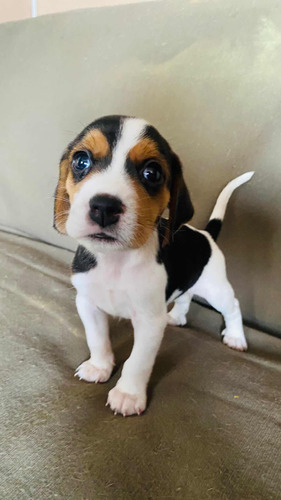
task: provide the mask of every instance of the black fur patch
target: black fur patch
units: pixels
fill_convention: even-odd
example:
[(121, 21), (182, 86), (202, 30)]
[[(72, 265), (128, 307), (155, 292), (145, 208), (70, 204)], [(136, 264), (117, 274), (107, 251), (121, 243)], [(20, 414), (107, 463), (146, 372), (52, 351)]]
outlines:
[(74, 273), (78, 273), (87, 272), (93, 268), (97, 265), (97, 261), (94, 255), (89, 252), (86, 248), (80, 245), (79, 245), (76, 251), (72, 264), (72, 272)]
[(172, 172), (171, 187), (171, 196), (169, 205), (170, 213), (170, 229), (171, 233), (176, 232), (180, 228), (182, 224), (187, 223), (193, 216), (194, 210), (187, 187), (184, 181), (183, 174), (182, 166), (178, 156), (173, 153), (172, 155), (171, 174)]
[(122, 129), (122, 124), (125, 116), (117, 115), (111, 115), (100, 118), (93, 122), (89, 125), (90, 129), (95, 128), (99, 129), (103, 133), (107, 140), (109, 144), (111, 152), (113, 150), (120, 136)]
[(199, 278), (211, 255), (211, 247), (206, 237), (199, 232), (183, 225), (173, 236), (172, 241), (162, 248), (163, 237), (167, 224), (168, 220), (161, 219), (158, 227), (159, 243), (160, 247), (156, 258), (158, 263), (163, 263), (166, 269), (168, 276), (168, 281), (166, 289), (166, 300), (169, 299), (175, 290), (179, 290), (183, 293), (193, 286)]
[(222, 225), (222, 220), (216, 218), (209, 221), (205, 229), (212, 237), (214, 240), (215, 241), (216, 241), (220, 232)]
[(169, 143), (165, 140), (157, 130), (157, 129), (150, 125), (148, 125), (145, 129), (143, 136), (144, 138), (148, 138), (154, 141), (157, 145), (159, 151), (169, 162), (172, 152)]

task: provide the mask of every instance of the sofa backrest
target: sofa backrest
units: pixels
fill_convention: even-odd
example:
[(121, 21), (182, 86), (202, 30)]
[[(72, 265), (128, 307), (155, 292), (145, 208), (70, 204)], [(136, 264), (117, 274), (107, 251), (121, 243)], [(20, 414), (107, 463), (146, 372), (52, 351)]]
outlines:
[(247, 2), (243, 0), (209, 3), (190, 3), (185, 0), (175, 0), (78, 11), (0, 25), (1, 53), (0, 64), (1, 142), (0, 224), (2, 228), (21, 233), (61, 246), (74, 249), (76, 245), (67, 237), (58, 235), (52, 228), (53, 196), (57, 179), (60, 155), (67, 144), (87, 124), (97, 117), (108, 114), (125, 114), (143, 117), (156, 126), (180, 156), (185, 168), (185, 176), (195, 207), (194, 225), (203, 228), (221, 189), (231, 179), (248, 170), (257, 171), (252, 180), (237, 191), (230, 202), (219, 243), (226, 255), (229, 277), (239, 297), (245, 318), (271, 331), (280, 331), (281, 318), (280, 211), (281, 115), (280, 111), (281, 83), (281, 15), (276, 1), (270, 0)]

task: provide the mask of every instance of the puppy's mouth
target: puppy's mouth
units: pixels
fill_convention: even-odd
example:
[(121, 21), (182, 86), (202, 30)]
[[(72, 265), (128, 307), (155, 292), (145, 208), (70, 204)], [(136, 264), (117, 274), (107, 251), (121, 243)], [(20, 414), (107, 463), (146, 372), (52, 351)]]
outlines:
[(108, 242), (116, 242), (117, 240), (118, 239), (114, 237), (106, 234), (107, 233), (99, 232), (101, 233), (97, 233), (88, 235), (88, 237), (92, 239), (93, 240)]

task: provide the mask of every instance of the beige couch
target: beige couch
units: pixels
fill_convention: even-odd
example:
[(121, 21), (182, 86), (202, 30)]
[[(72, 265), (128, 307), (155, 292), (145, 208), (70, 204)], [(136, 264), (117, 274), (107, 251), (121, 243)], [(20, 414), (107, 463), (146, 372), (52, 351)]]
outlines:
[[(0, 26), (1, 50), (1, 103), (0, 264), (0, 316), (2, 372), (2, 429), (3, 435), (0, 498), (135, 499), (151, 498), (216, 499), (280, 499), (280, 422), (281, 286), (280, 248), (281, 78), (281, 7), (278, 1), (269, 0), (246, 2), (241, 0), (193, 3), (182, 0), (174, 0), (82, 11), (39, 18)], [(132, 344), (131, 324), (112, 320), (112, 338), (117, 360), (116, 371), (108, 384), (92, 385), (73, 379), (74, 369), (88, 354), (82, 326), (75, 310), (74, 293), (69, 280), (69, 267), (76, 243), (52, 230), (52, 199), (57, 177), (59, 157), (66, 144), (89, 122), (99, 116), (114, 113), (143, 116), (157, 126), (181, 157), (196, 212), (193, 224), (204, 227), (219, 191), (233, 177), (248, 170), (257, 171), (252, 181), (238, 190), (230, 202), (219, 243), (226, 256), (229, 275), (241, 304), (249, 346), (248, 353), (237, 353), (219, 343), (220, 315), (193, 302), (187, 328), (167, 328), (150, 384), (150, 400), (147, 412), (139, 418), (114, 417), (104, 405), (108, 391), (115, 383)]]

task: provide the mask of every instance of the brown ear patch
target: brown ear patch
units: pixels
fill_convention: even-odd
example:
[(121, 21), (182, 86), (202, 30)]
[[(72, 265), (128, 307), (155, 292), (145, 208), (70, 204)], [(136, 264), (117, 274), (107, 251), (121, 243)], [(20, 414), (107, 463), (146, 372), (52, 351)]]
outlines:
[(137, 200), (137, 219), (136, 228), (132, 245), (133, 248), (137, 248), (143, 245), (147, 240), (155, 228), (159, 218), (169, 203), (170, 193), (166, 185), (164, 185), (157, 195), (151, 197), (140, 183), (134, 179), (132, 180)]
[(68, 166), (68, 159), (63, 159), (60, 164), (60, 172), (59, 179), (56, 190), (55, 194), (54, 211), (54, 227), (61, 233), (66, 233), (65, 224), (67, 219), (70, 206), (68, 194), (66, 190), (66, 181), (68, 174), (69, 169)]

